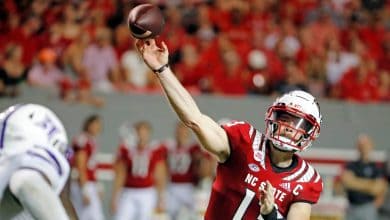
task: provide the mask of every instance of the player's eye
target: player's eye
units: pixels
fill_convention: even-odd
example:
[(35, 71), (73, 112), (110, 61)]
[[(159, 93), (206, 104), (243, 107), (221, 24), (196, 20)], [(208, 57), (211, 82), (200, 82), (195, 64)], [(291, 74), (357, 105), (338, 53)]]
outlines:
[(276, 118), (278, 121), (285, 122), (294, 122), (295, 117), (287, 113), (279, 113)]

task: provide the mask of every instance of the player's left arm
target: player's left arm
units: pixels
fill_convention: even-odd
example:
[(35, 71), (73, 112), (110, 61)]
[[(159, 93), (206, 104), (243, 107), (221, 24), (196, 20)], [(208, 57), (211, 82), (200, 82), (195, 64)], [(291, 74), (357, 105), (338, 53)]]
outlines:
[(78, 220), (78, 218), (76, 212), (72, 203), (70, 199), (70, 183), (71, 181), (69, 177), (60, 195), (61, 202), (63, 203), (64, 208), (68, 215), (70, 219), (71, 220)]
[(310, 219), (311, 209), (311, 204), (304, 202), (296, 202), (291, 205), (287, 216), (287, 220), (308, 220)]

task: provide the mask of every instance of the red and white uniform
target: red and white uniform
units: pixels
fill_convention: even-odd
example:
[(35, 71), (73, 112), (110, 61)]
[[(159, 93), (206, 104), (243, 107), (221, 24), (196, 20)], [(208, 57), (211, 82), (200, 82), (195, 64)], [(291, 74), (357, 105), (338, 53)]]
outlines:
[(172, 140), (165, 142), (166, 153), (167, 155), (169, 171), (172, 183), (193, 183), (196, 179), (196, 174), (194, 168), (194, 159), (199, 152), (200, 154), (200, 147), (196, 144), (192, 143), (188, 145), (184, 146), (178, 146), (178, 143)]
[(85, 151), (87, 156), (87, 177), (88, 181), (96, 181), (96, 176), (97, 162), (95, 158), (95, 155), (98, 148), (97, 143), (94, 137), (89, 136), (88, 134), (82, 133), (74, 137), (73, 141), (72, 146), (75, 152), (81, 151)]
[(212, 191), (207, 211), (205, 215), (205, 219), (257, 219), (260, 214), (260, 210), (258, 196), (258, 187), (265, 187), (265, 181), (269, 181), (275, 189), (274, 195), (278, 213), (278, 218), (282, 217), (286, 218), (291, 204), (295, 202), (317, 203), (323, 186), (322, 180), (318, 172), (310, 165), (297, 155), (294, 155), (292, 165), (287, 168), (279, 168), (271, 164), (269, 150), (266, 144), (267, 142), (263, 135), (252, 126), (245, 122), (238, 121), (222, 126), (227, 133), (230, 145), (230, 157), (223, 163), (218, 164), (216, 178), (213, 184)]
[(154, 169), (156, 165), (159, 161), (163, 159), (162, 149), (159, 145), (155, 144), (148, 146), (141, 150), (135, 147), (127, 146), (126, 144), (122, 144), (119, 148), (118, 158), (122, 159), (126, 162), (127, 166), (127, 175), (125, 183), (125, 187), (134, 188), (139, 188), (152, 187), (154, 184), (153, 175)]
[(179, 146), (177, 142), (173, 140), (170, 140), (165, 143), (166, 152), (168, 163), (170, 178), (171, 181), (169, 185), (169, 197), (167, 198), (168, 204), (168, 210), (171, 216), (175, 218), (179, 211), (184, 208), (191, 211), (194, 209), (194, 183), (196, 180), (196, 173), (194, 161), (197, 154), (200, 154), (200, 147), (196, 144), (192, 143), (187, 145)]
[(121, 144), (118, 152), (117, 159), (124, 160), (127, 166), (127, 174), (124, 189), (123, 189), (118, 202), (118, 210), (115, 217), (116, 220), (134, 219), (147, 220), (151, 219), (157, 202), (157, 195), (154, 186), (154, 171), (157, 164), (164, 159), (163, 155), (164, 155), (160, 145), (156, 144), (152, 144), (143, 149), (139, 149), (133, 146), (129, 146), (125, 144)]
[(72, 146), (75, 152), (76, 153), (80, 151), (85, 151), (87, 156), (87, 182), (84, 186), (90, 201), (89, 205), (85, 206), (83, 203), (83, 199), (82, 197), (83, 193), (79, 185), (79, 181), (73, 181), (71, 187), (71, 194), (73, 203), (80, 220), (100, 220), (104, 218), (103, 210), (101, 200), (99, 194), (99, 190), (96, 182), (97, 178), (96, 179), (97, 162), (95, 156), (98, 149), (98, 146), (95, 138), (85, 133), (82, 133), (74, 137), (72, 144)]

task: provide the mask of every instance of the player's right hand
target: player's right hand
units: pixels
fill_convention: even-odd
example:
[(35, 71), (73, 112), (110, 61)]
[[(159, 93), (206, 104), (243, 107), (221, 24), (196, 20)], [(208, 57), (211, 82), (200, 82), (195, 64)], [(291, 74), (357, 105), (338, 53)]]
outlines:
[(153, 70), (156, 70), (160, 68), (164, 65), (168, 63), (168, 58), (169, 54), (168, 49), (165, 43), (161, 41), (161, 46), (157, 45), (156, 40), (154, 39), (146, 39), (144, 40), (137, 40), (136, 42), (136, 46), (145, 63)]
[(267, 179), (265, 189), (259, 188), (260, 194), (259, 203), (260, 201), (260, 212), (262, 215), (266, 215), (270, 213), (273, 209), (275, 205), (274, 200), (273, 189), (274, 191), (273, 187), (269, 181)]

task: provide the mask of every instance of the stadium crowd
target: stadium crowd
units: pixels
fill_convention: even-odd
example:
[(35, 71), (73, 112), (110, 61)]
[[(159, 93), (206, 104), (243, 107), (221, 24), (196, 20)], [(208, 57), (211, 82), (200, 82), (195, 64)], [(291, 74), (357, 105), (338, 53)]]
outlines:
[(303, 89), (318, 97), (337, 99), (365, 103), (390, 101), (390, 1), (350, 0), (202, 0), (156, 0), (152, 1), (102, 0), (22, 0), (18, 1), (4, 0), (0, 5), (0, 95), (5, 96), (16, 96), (20, 93), (19, 86), (22, 82), (32, 86), (56, 89), (63, 100), (87, 103), (97, 106), (103, 106), (105, 101), (94, 92), (107, 92), (136, 93), (160, 92), (155, 78), (137, 55), (127, 25), (128, 11), (137, 4), (146, 2), (158, 4), (166, 15), (166, 25), (159, 39), (165, 41), (170, 49), (170, 62), (182, 83), (194, 94), (204, 93), (240, 96), (250, 94), (273, 95), (296, 89)]

